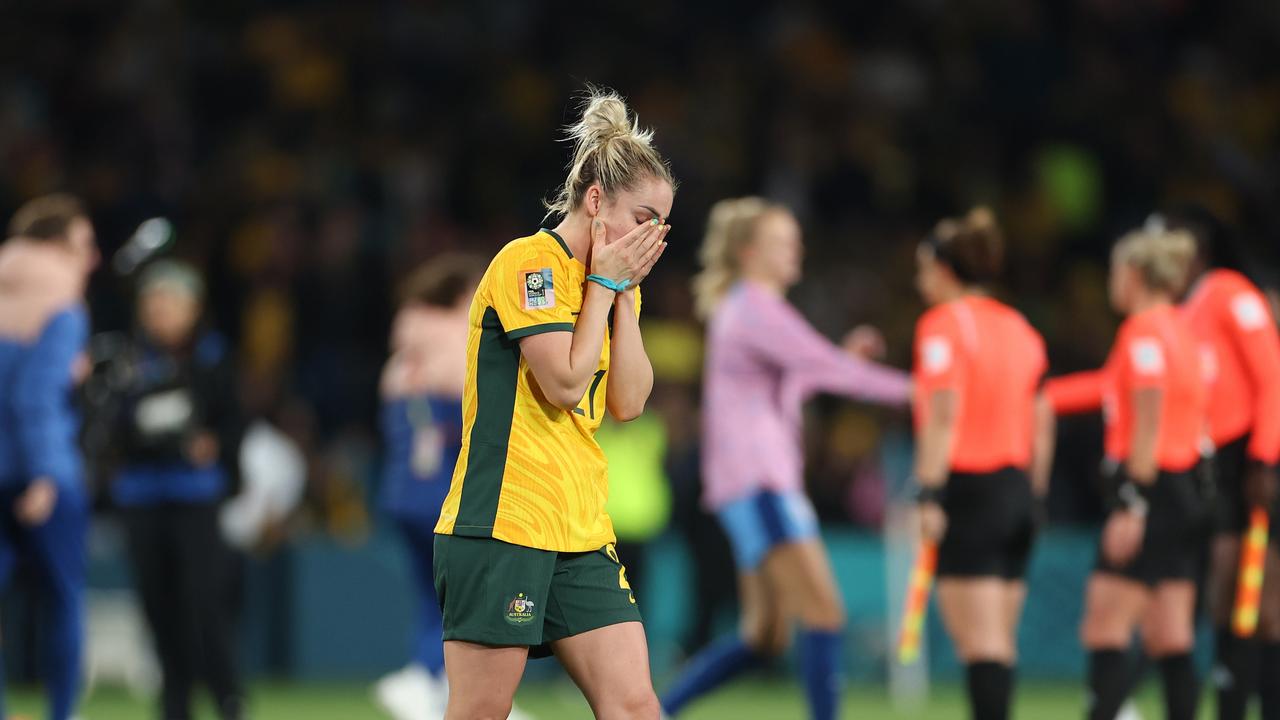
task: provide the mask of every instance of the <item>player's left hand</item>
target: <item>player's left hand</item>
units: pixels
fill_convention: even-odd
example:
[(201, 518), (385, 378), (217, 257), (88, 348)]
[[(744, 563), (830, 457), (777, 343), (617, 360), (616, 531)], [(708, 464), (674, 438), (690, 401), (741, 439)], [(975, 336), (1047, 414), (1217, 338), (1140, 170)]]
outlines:
[(17, 499), (14, 508), (16, 519), (22, 524), (29, 527), (38, 527), (48, 521), (56, 505), (58, 493), (57, 487), (50, 478), (36, 478)]
[(864, 324), (857, 326), (845, 336), (842, 345), (845, 351), (850, 354), (865, 360), (881, 360), (885, 357), (887, 350), (887, 345), (883, 335), (879, 329), (871, 325)]
[(941, 542), (946, 532), (948, 521), (945, 510), (937, 502), (926, 502), (918, 506), (920, 528), (922, 540), (926, 542), (935, 543)]
[(1104, 528), (1102, 540), (1102, 548), (1104, 556), (1108, 562), (1118, 567), (1125, 567), (1134, 559), (1142, 545), (1145, 529), (1146, 519), (1145, 515), (1125, 510), (1117, 510), (1110, 515)]

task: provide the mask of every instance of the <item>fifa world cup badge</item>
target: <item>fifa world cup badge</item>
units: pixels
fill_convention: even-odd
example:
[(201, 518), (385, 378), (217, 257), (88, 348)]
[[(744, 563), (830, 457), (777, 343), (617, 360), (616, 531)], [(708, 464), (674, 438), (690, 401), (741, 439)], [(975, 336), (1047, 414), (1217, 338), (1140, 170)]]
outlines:
[(534, 607), (535, 603), (524, 593), (519, 593), (508, 605), (506, 613), (506, 621), (511, 624), (516, 625), (522, 625), (531, 622), (534, 618)]
[(555, 304), (555, 297), (553, 279), (553, 273), (551, 268), (543, 268), (539, 270), (526, 270), (521, 272), (524, 290), (524, 306), (526, 310), (554, 308)]

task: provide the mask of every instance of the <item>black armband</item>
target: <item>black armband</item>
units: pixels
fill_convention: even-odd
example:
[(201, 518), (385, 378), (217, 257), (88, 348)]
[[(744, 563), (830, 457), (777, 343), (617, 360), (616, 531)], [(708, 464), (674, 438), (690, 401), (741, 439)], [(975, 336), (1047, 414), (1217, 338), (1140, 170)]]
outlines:
[(1132, 512), (1138, 515), (1145, 516), (1150, 509), (1150, 495), (1152, 488), (1152, 484), (1140, 483), (1130, 479), (1122, 467), (1118, 473), (1118, 481), (1112, 503), (1113, 509)]
[(917, 479), (915, 479), (916, 489), (914, 495), (914, 501), (918, 504), (927, 504), (932, 503), (940, 505), (944, 503), (946, 494), (944, 486), (927, 486), (923, 484)]

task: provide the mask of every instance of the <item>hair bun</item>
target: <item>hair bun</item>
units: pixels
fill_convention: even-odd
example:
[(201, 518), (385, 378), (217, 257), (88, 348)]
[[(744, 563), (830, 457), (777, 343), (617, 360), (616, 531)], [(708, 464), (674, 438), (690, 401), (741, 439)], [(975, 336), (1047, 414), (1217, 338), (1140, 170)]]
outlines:
[(589, 96), (579, 126), (582, 136), (597, 143), (602, 143), (622, 136), (635, 135), (647, 143), (650, 134), (641, 132), (637, 122), (631, 119), (629, 110), (625, 102), (616, 94), (612, 92)]
[(606, 193), (632, 188), (645, 177), (656, 177), (669, 183), (674, 191), (676, 184), (666, 160), (652, 147), (653, 132), (640, 126), (638, 117), (631, 112), (623, 98), (612, 90), (589, 86), (581, 104), (581, 119), (566, 129), (566, 140), (574, 144), (573, 156), (568, 167), (568, 177), (555, 198), (546, 204), (550, 214), (566, 215), (577, 207), (586, 188), (593, 183), (599, 183)]
[(987, 206), (981, 205), (975, 207), (968, 212), (965, 218), (965, 223), (969, 232), (980, 233), (987, 233), (998, 229), (998, 224), (994, 212)]

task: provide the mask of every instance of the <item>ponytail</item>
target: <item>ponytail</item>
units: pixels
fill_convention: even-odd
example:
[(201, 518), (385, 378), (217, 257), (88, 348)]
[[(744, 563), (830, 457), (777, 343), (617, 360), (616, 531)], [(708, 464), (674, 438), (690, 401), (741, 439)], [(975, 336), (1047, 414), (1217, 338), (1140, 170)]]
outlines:
[(674, 190), (676, 185), (668, 163), (652, 145), (653, 130), (641, 128), (637, 117), (631, 113), (622, 97), (613, 91), (588, 85), (581, 120), (566, 129), (566, 140), (573, 141), (574, 149), (565, 182), (552, 201), (543, 201), (549, 215), (567, 215), (579, 206), (586, 191), (592, 184), (599, 183), (606, 194), (632, 189), (648, 178), (657, 178), (668, 182)]

